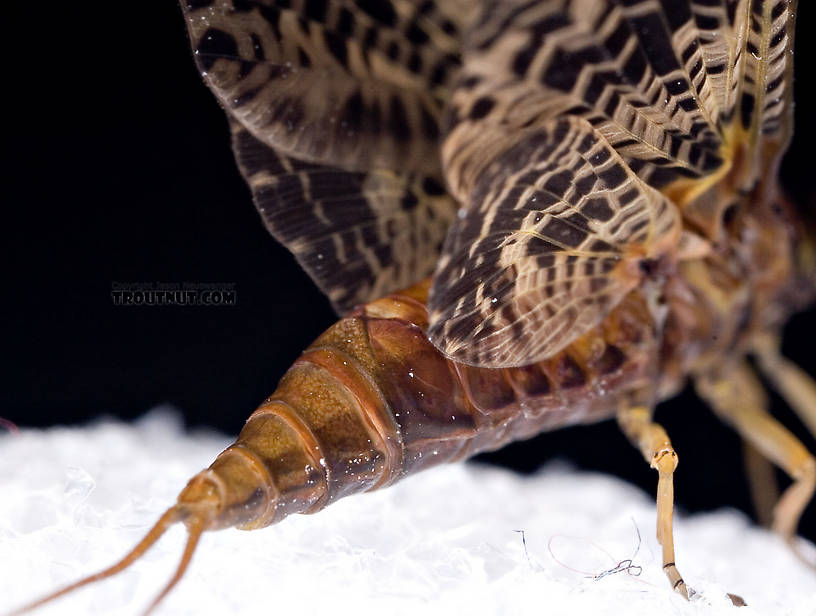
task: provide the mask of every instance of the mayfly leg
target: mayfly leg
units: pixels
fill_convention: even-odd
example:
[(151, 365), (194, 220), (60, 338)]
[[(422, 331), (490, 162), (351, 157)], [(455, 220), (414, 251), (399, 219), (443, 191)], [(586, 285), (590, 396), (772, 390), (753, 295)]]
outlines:
[(659, 472), (657, 495), (657, 538), (662, 547), (663, 569), (675, 591), (688, 598), (688, 589), (675, 563), (673, 532), (673, 475), (678, 463), (678, 457), (664, 429), (658, 424), (652, 421), (652, 409), (642, 406), (630, 406), (619, 411), (617, 417), (620, 427), (631, 443), (639, 449), (650, 466)]
[(808, 428), (812, 435), (816, 438), (816, 382), (798, 366), (780, 354), (779, 340), (774, 337), (767, 336), (760, 339), (755, 345), (754, 349), (760, 369)]
[(742, 438), (745, 471), (757, 519), (762, 526), (769, 528), (773, 525), (773, 511), (780, 494), (774, 466), (749, 440)]
[[(816, 439), (816, 382), (797, 365), (784, 357), (780, 351), (780, 341), (777, 336), (768, 335), (757, 338), (753, 347), (759, 368), (807, 427)], [(773, 507), (778, 499), (779, 493), (773, 472), (768, 472), (769, 462), (746, 440), (746, 465), (754, 502), (760, 522), (766, 526), (772, 526)]]
[(697, 391), (721, 419), (733, 426), (737, 432), (767, 458), (786, 472), (794, 482), (782, 494), (774, 508), (772, 528), (794, 547), (793, 540), (801, 515), (813, 496), (816, 485), (816, 460), (798, 439), (767, 412), (767, 398), (760, 382), (749, 366), (744, 361), (719, 374), (698, 377), (695, 382)]

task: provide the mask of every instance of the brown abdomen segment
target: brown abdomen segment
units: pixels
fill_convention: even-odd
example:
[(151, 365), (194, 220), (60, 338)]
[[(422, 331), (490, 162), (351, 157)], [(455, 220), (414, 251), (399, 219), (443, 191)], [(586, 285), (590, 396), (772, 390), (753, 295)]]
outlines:
[(556, 356), (534, 365), (509, 369), (486, 369), (456, 364), (440, 354), (426, 338), (428, 281), (361, 307), (332, 326), (309, 347), (283, 377), (277, 389), (250, 417), (235, 444), (222, 453), (211, 468), (216, 472), (233, 457), (241, 457), (243, 466), (250, 464), (268, 485), (265, 511), (245, 527), (257, 528), (278, 521), (290, 513), (312, 513), (344, 495), (387, 486), (402, 476), (444, 462), (461, 459), (559, 426), (602, 419), (614, 412), (616, 399), (645, 378), (654, 333), (645, 302), (635, 293), (622, 302), (598, 329), (591, 331)]

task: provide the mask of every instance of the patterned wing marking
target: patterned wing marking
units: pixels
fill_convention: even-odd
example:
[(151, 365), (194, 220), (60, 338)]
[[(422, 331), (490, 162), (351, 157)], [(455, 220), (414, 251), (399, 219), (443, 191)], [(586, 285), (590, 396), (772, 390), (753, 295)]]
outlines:
[[(688, 21), (676, 31), (672, 46), (678, 50), (693, 84), (701, 105), (707, 110), (712, 124), (716, 126), (729, 122), (733, 115), (743, 59), (742, 51), (746, 34), (745, 25), (742, 21), (735, 21), (735, 17), (741, 13), (748, 0), (691, 0), (688, 5), (693, 21)], [(663, 2), (664, 6), (681, 14), (686, 11), (685, 4), (681, 2), (670, 4)]]
[(447, 356), (459, 362), (486, 367), (511, 367), (533, 363), (553, 355), (598, 323), (629, 292), (657, 270), (676, 245), (680, 232), (678, 210), (664, 197), (637, 177), (598, 131), (583, 119), (565, 116), (529, 132), (488, 166), (471, 192), (468, 209), (462, 209), (452, 227), (434, 279), (429, 301), (431, 341)]
[(407, 0), (184, 0), (183, 8), (196, 60), (207, 82), (227, 111), (264, 143), (296, 158), (362, 171), (377, 167), (437, 172), (439, 121), (448, 86), (459, 65), (459, 30), (469, 11), (461, 0), (449, 0), (439, 3), (417, 3)]
[(410, 285), (432, 273), (448, 227), (455, 216), (456, 206), (437, 178), (419, 175), (398, 175), (390, 171), (352, 172), (297, 160), (278, 153), (258, 140), (239, 124), (232, 121), (233, 146), (240, 169), (252, 191), (254, 200), (265, 224), (274, 237), (289, 249), (341, 314), (347, 312), (356, 304), (373, 300), (390, 292)]
[(684, 177), (701, 181), (686, 194), (686, 201), (692, 200), (726, 172), (743, 176), (738, 188), (749, 190), (769, 157), (782, 152), (790, 136), (793, 21), (796, 0), (555, 0), (548, 2), (497, 1), (490, 3), (464, 41), (464, 65), (452, 101), (453, 112), (442, 154), (449, 183), (458, 199), (468, 193), (480, 171), (483, 150), (490, 152), (488, 159), (505, 148), (484, 125), (495, 124), (499, 135), (533, 127), (561, 115), (579, 115), (596, 127), (639, 176), (657, 188)]
[(743, 12), (736, 17), (746, 23), (745, 62), (741, 82), (739, 109), (742, 129), (746, 132), (742, 145), (749, 154), (740, 182), (742, 190), (747, 190), (765, 173), (769, 172), (776, 176), (776, 168), (791, 138), (793, 117), (792, 98), (794, 19), (796, 8), (796, 0), (753, 0), (740, 8)]
[[(637, 278), (635, 254), (662, 255), (678, 251), (674, 231), (661, 233), (659, 221), (678, 218), (655, 213), (668, 198), (713, 242), (719, 238), (726, 206), (776, 175), (773, 167), (790, 134), (793, 0), (554, 0), (546, 2), (495, 0), (489, 4), (463, 42), (463, 67), (454, 90), (442, 153), (446, 180), (454, 195), (465, 207), (446, 247), (431, 298), (434, 309), (433, 338), (440, 349), (456, 359), (485, 366), (524, 364), (552, 354), (599, 321)], [(539, 162), (511, 157), (559, 118), (572, 122), (579, 118), (593, 127), (595, 138), (614, 150), (639, 206), (632, 206), (650, 220), (651, 237), (621, 236), (597, 221), (620, 206), (603, 194), (597, 220), (582, 227), (576, 215), (547, 224), (550, 236), (531, 226), (539, 220), (525, 218), (524, 206), (512, 206), (528, 189), (515, 170), (535, 168), (525, 184), (531, 184), (554, 152), (542, 147)], [(572, 205), (581, 190), (567, 161), (566, 198), (556, 190), (551, 194)], [(487, 177), (509, 196), (485, 200)], [(569, 227), (575, 241), (556, 243), (556, 234)], [(518, 251), (519, 235), (543, 240), (525, 242), (530, 255)], [(600, 234), (603, 256), (586, 245)], [(658, 199), (652, 188), (664, 191)]]
[[(507, 134), (512, 142), (514, 131), (531, 128), (562, 115), (576, 115), (589, 121), (625, 159), (632, 169), (653, 185), (662, 185), (679, 176), (700, 178), (721, 167), (723, 139), (719, 124), (732, 113), (724, 68), (737, 54), (718, 40), (732, 38), (727, 9), (711, 7), (717, 0), (692, 4), (675, 0), (630, 0), (626, 2), (562, 0), (547, 2), (496, 2), (487, 9), (464, 43), (464, 67), (452, 100), (453, 117), (442, 154), (449, 183), (459, 199), (468, 193), (480, 171), (478, 151), (503, 151), (507, 144), (495, 145), (494, 133)], [(487, 123), (496, 125), (496, 131), (484, 130)], [(714, 28), (718, 43), (709, 42)]]

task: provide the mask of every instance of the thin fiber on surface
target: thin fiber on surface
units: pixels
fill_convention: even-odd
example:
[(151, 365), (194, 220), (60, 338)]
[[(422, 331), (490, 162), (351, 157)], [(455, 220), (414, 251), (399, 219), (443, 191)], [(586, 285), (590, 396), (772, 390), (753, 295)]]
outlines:
[[(469, 464), (447, 466), (417, 475), (383, 491), (345, 499), (314, 516), (293, 516), (276, 527), (250, 532), (231, 530), (205, 534), (186, 576), (156, 613), (205, 616), (209, 614), (522, 614), (621, 615), (816, 615), (816, 575), (804, 567), (776, 537), (752, 525), (744, 515), (731, 510), (675, 519), (678, 567), (698, 595), (688, 603), (672, 592), (662, 572), (652, 497), (617, 479), (552, 464), (532, 476)], [(191, 475), (209, 464), (230, 439), (222, 435), (185, 433), (171, 414), (154, 412), (134, 424), (104, 422), (86, 427), (0, 434), (0, 613), (111, 564), (130, 549), (170, 504)], [(37, 614), (139, 614), (170, 577), (183, 548), (183, 526), (172, 530), (128, 572), (64, 598)], [(743, 596), (750, 606), (736, 609), (726, 597), (726, 591)]]

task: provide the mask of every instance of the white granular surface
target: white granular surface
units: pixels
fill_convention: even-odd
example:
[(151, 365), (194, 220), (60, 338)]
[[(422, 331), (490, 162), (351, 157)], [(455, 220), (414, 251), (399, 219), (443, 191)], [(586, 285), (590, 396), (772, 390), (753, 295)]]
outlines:
[[(313, 516), (293, 516), (277, 526), (250, 532), (231, 530), (205, 534), (188, 573), (156, 613), (165, 615), (252, 614), (429, 614), (658, 615), (816, 615), (816, 575), (801, 564), (778, 538), (752, 525), (744, 515), (731, 510), (674, 519), (678, 567), (698, 595), (690, 603), (673, 593), (661, 570), (660, 550), (654, 535), (655, 507), (652, 497), (617, 479), (552, 464), (529, 478), (505, 470), (465, 464), (433, 469), (380, 492), (348, 498)], [(109, 565), (137, 542), (194, 473), (209, 464), (230, 439), (222, 435), (185, 433), (171, 413), (153, 412), (135, 424), (105, 422), (82, 428), (59, 428), (0, 435), (0, 612), (6, 611), (57, 587)], [(184, 536), (181, 525), (171, 531), (130, 571), (64, 598), (37, 614), (139, 614), (169, 578), (181, 553)], [(725, 595), (729, 591), (743, 596), (750, 606), (735, 609)], [(599, 577), (629, 558), (633, 567)], [(816, 556), (813, 545), (802, 546)]]

